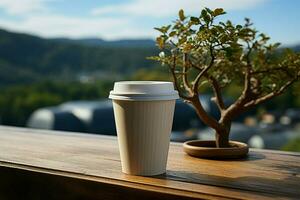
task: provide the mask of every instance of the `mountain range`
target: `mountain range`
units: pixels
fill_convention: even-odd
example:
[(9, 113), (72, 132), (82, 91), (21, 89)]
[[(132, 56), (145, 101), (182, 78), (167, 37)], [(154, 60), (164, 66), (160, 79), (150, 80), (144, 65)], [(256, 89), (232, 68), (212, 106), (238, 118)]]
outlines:
[(107, 41), (96, 38), (74, 39), (63, 38), (47, 39), (27, 34), (15, 33), (0, 29), (0, 86), (13, 85), (13, 84), (28, 83), (43, 79), (72, 79), (79, 74), (90, 74), (95, 72), (114, 75), (119, 74), (124, 75), (129, 74), (139, 68), (150, 68), (156, 66), (157, 64), (145, 58), (149, 56), (155, 55), (159, 52), (155, 47), (154, 41), (145, 39), (139, 40), (129, 40)]
[(126, 39), (118, 40), (108, 41), (98, 38), (86, 38), (78, 39), (60, 38), (54, 38), (53, 41), (56, 41), (71, 44), (75, 44), (91, 46), (113, 47), (155, 47), (155, 41), (150, 39)]

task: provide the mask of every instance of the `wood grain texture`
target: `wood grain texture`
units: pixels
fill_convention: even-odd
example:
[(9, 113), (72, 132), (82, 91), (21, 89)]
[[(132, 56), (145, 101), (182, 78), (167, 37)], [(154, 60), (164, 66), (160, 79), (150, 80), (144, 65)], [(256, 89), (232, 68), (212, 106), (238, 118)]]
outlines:
[(179, 199), (197, 198), (206, 199), (300, 199), (300, 154), (277, 151), (257, 150), (251, 149), (248, 158), (236, 160), (208, 160), (191, 157), (182, 152), (182, 143), (171, 143), (170, 148), (167, 167), (167, 173), (159, 176), (145, 177), (127, 175), (122, 173), (117, 141), (115, 137), (94, 135), (15, 128), (0, 126), (0, 198), (13, 197), (19, 194), (30, 199), (39, 199), (39, 194), (45, 194), (44, 198), (58, 195), (64, 199), (73, 199), (74, 195), (80, 199), (115, 199), (121, 197), (125, 199)]

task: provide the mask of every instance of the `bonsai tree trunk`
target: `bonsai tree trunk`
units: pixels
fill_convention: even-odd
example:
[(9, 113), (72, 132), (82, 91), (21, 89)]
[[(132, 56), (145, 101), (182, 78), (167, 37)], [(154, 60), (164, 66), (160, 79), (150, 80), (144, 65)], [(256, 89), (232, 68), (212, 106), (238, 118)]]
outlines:
[[(194, 97), (189, 99), (188, 101), (194, 106), (197, 114), (200, 119), (206, 124), (214, 129), (215, 129), (216, 145), (217, 148), (223, 148), (230, 147), (229, 142), (229, 137), (231, 126), (231, 120), (232, 119), (228, 118), (227, 114), (223, 115), (219, 121), (217, 121), (206, 113), (200, 101), (197, 93)], [(222, 108), (223, 106), (224, 102), (223, 104), (222, 102)]]
[(223, 148), (230, 147), (229, 142), (229, 137), (231, 125), (231, 122), (227, 122), (227, 123), (222, 124), (223, 128), (222, 130), (216, 130), (215, 136), (216, 140), (216, 147), (219, 148)]

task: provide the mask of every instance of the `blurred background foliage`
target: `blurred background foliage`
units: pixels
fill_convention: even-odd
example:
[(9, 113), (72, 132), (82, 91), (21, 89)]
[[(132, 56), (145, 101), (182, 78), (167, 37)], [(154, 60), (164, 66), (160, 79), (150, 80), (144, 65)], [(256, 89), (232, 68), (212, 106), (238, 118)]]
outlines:
[(300, 138), (298, 138), (294, 140), (285, 145), (281, 150), (288, 151), (293, 151), (300, 152)]
[(112, 81), (98, 81), (91, 83), (70, 82), (54, 81), (46, 81), (25, 85), (21, 85), (9, 87), (1, 90), (0, 97), (0, 115), (2, 116), (1, 120), (2, 124), (8, 125), (19, 126), (25, 126), (26, 121), (31, 113), (35, 110), (42, 107), (48, 106), (52, 106), (57, 105), (66, 101), (75, 100), (91, 100), (98, 99), (106, 97), (112, 85)]

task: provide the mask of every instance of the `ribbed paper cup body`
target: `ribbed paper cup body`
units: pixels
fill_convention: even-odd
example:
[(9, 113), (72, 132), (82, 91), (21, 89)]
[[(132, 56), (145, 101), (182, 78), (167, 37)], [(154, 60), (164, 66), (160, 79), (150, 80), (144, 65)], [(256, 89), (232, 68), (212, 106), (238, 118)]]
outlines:
[[(122, 171), (127, 174), (149, 176), (165, 173), (167, 161), (173, 118), (175, 105), (176, 93), (173, 93), (173, 96), (162, 92), (158, 88), (160, 85), (156, 82), (152, 82), (156, 85), (151, 86), (154, 93), (151, 95), (149, 91), (145, 92), (141, 91), (135, 96), (131, 91), (130, 98), (124, 95), (119, 98), (114, 95), (113, 104), (115, 119), (117, 130), (119, 147), (122, 167)], [(150, 82), (134, 82), (132, 83), (149, 86)], [(130, 84), (130, 82), (126, 82), (125, 84)], [(161, 99), (158, 98), (161, 94)]]
[(170, 139), (170, 134), (172, 127), (173, 116), (175, 103), (175, 100), (155, 101), (130, 101), (114, 100), (113, 104), (116, 123), (120, 153), (122, 164), (122, 170), (124, 173), (138, 175), (153, 175), (165, 173)]

